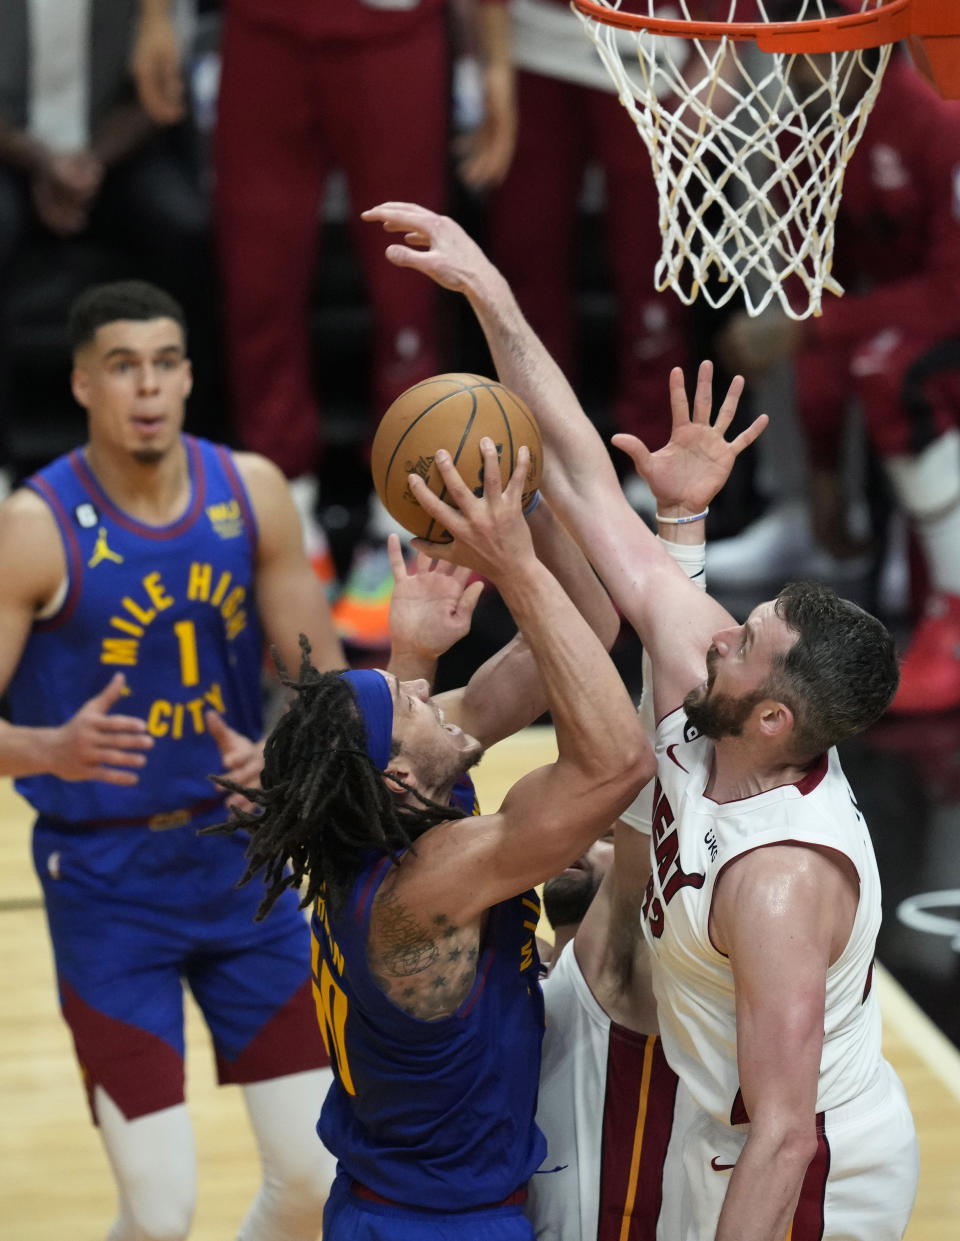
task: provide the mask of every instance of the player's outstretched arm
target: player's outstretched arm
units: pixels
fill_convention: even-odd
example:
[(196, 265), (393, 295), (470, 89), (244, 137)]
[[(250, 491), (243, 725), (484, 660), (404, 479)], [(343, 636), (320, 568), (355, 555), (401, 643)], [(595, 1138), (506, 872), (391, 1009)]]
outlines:
[[(98, 780), (118, 786), (135, 785), (153, 743), (144, 720), (113, 711), (126, 692), (123, 674), (104, 675), (104, 688), (61, 725), (49, 727), (26, 727), (0, 721), (0, 775), (14, 777), (48, 773), (68, 781)], [(55, 596), (68, 571), (55, 521), (45, 503), (35, 493), (21, 489), (0, 506), (0, 564), (5, 588), (0, 594), (0, 691), (8, 685), (22, 657), (36, 613)]]
[[(524, 319), (506, 281), (458, 224), (414, 204), (387, 203), (363, 213), (367, 221), (379, 221), (388, 232), (403, 233), (403, 244), (391, 243), (386, 252), (391, 262), (420, 271), (447, 288), (463, 293), (469, 300), (487, 337), (501, 380), (527, 402), (539, 421), (545, 445), (543, 488), (557, 512), (586, 551), (616, 603), (651, 651), (665, 690), (658, 697), (662, 712), (672, 708), (703, 677), (703, 656), (713, 633), (731, 624), (728, 614), (692, 585), (625, 500), (606, 449), (559, 368)], [(703, 410), (708, 427), (712, 396), (712, 368), (706, 363), (699, 374), (694, 407), (694, 434), (702, 434)], [(679, 419), (691, 422), (680, 373), (678, 384), (671, 379), (671, 399), (675, 428)], [(742, 385), (735, 384), (722, 405), (733, 415)]]
[[(488, 746), (512, 734), (534, 721), (549, 708), (537, 662), (523, 633), (518, 634), (482, 664), (471, 676), (466, 686), (440, 694), (437, 699), (447, 718)], [(547, 500), (543, 499), (526, 519), (537, 557), (550, 571), (607, 650), (612, 647), (620, 628), (620, 620), (604, 588), (578, 546), (553, 512)]]

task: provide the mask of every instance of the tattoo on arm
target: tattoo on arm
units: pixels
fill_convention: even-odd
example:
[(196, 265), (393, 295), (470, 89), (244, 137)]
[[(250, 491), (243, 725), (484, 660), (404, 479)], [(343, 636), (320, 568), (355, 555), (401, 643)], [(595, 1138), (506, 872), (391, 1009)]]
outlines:
[(377, 896), (376, 900), (380, 915), (379, 922), (380, 940), (378, 956), (383, 968), (389, 976), (396, 978), (408, 977), (422, 972), (430, 967), (440, 956), (437, 944), (411, 912), (390, 890)]

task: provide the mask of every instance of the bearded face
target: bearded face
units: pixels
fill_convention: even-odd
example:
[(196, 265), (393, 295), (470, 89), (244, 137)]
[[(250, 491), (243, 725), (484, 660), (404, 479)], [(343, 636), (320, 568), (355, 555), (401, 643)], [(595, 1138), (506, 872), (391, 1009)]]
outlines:
[(689, 692), (682, 703), (688, 720), (701, 734), (717, 741), (727, 736), (739, 736), (747, 720), (758, 703), (769, 696), (764, 687), (740, 697), (718, 692), (715, 688), (718, 653), (715, 647), (711, 645), (706, 656), (708, 675), (706, 684)]

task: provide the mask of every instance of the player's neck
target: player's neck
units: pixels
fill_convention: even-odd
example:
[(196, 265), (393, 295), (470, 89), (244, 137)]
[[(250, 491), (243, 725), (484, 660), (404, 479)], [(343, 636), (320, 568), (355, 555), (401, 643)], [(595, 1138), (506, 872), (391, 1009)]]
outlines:
[(800, 781), (806, 773), (807, 768), (790, 760), (778, 745), (765, 750), (758, 745), (755, 737), (726, 737), (715, 743), (712, 766), (703, 793), (720, 804), (755, 796), (771, 789)]
[(190, 498), (190, 476), (186, 452), (182, 439), (178, 439), (168, 452), (156, 461), (142, 462), (128, 452), (118, 452), (91, 441), (83, 449), (86, 462), (104, 491), (119, 509), (145, 524), (166, 525), (176, 520), (185, 510)]
[(554, 928), (554, 941), (550, 959), (550, 971), (552, 969), (566, 945), (575, 937), (579, 924), (573, 923)]

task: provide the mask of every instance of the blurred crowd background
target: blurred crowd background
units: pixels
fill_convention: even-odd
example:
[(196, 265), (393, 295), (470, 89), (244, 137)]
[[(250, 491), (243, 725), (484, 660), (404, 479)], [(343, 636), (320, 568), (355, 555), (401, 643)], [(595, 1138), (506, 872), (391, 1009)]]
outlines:
[[(849, 171), (835, 265), (849, 292), (817, 321), (747, 323), (735, 301), (719, 312), (654, 290), (652, 271), (660, 243), (650, 161), (578, 21), (556, 0), (4, 0), (0, 55), (0, 488), (5, 489), (85, 437), (82, 413), (69, 396), (66, 315), (73, 298), (90, 283), (135, 275), (162, 284), (186, 306), (195, 376), (187, 430), (271, 456), (291, 480), (314, 565), (327, 585), (341, 637), (357, 653), (383, 649), (391, 581), (384, 541), (393, 524), (371, 493), (367, 450), (380, 413), (407, 386), (441, 370), (491, 371), (483, 341), (462, 300), (384, 262), (384, 234), (359, 220), (359, 211), (387, 198), (418, 201), (459, 218), (491, 253), (604, 435), (628, 429), (656, 448), (670, 434), (665, 385), (670, 367), (715, 358), (720, 390), (736, 367), (748, 374), (743, 420), (768, 411), (771, 428), (739, 466), (709, 516), (710, 587), (740, 614), (792, 577), (825, 579), (897, 627), (908, 653), (902, 711), (923, 714), (960, 707), (960, 105), (942, 103), (897, 49), (876, 112)], [(503, 613), (490, 597), (478, 611), (476, 642), (499, 643)], [(651, 497), (639, 479), (623, 482), (636, 509), (652, 519)], [(623, 637), (622, 665), (640, 675), (635, 642)]]

